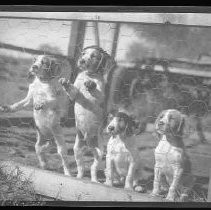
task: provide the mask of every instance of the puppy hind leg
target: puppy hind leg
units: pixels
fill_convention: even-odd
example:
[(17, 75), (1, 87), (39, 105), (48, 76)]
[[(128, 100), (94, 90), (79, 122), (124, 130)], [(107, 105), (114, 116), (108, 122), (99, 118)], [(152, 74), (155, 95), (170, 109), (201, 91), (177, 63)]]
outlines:
[(97, 177), (97, 172), (99, 165), (102, 160), (103, 154), (103, 145), (99, 144), (99, 148), (98, 145), (98, 140), (97, 136), (94, 136), (90, 141), (91, 145), (89, 145), (92, 149), (91, 148), (94, 157), (94, 161), (92, 165), (91, 166), (91, 181), (94, 182), (98, 182)]
[(161, 169), (159, 168), (160, 167), (155, 165), (154, 170), (154, 174), (153, 189), (151, 195), (154, 196), (155, 196), (159, 195), (161, 190), (160, 189), (162, 173), (161, 175)]
[(146, 187), (142, 187), (139, 183), (139, 181), (140, 181), (143, 174), (143, 170), (144, 169), (140, 168), (142, 166), (140, 166), (135, 173), (134, 175), (133, 186), (134, 190), (137, 192), (138, 192), (142, 193), (146, 191)]
[(181, 176), (182, 178), (183, 169), (179, 168), (175, 168), (174, 171), (173, 180), (171, 184), (170, 185), (169, 191), (167, 195), (166, 200), (170, 201), (174, 201), (177, 193), (177, 190), (180, 184)]
[(73, 150), (74, 150), (74, 155), (77, 167), (77, 178), (83, 178), (84, 174), (84, 168), (85, 168), (84, 164), (84, 160), (83, 155), (84, 151), (83, 147), (84, 148), (82, 144), (83, 143), (82, 136), (81, 132), (79, 131), (77, 131), (76, 139), (75, 142)]
[(60, 156), (61, 158), (64, 171), (64, 174), (70, 176), (71, 176), (71, 172), (68, 159), (66, 144), (62, 133), (61, 128), (59, 125), (58, 127), (54, 127), (53, 132), (52, 130), (54, 137), (57, 147), (57, 152)]
[(129, 166), (127, 175), (125, 180), (125, 184), (124, 188), (126, 189), (133, 190), (133, 185), (134, 175), (136, 167), (136, 163), (132, 162), (131, 162)]
[(49, 146), (49, 142), (45, 142), (44, 136), (41, 134), (39, 130), (37, 130), (37, 141), (35, 145), (35, 148), (36, 154), (38, 158), (40, 166), (43, 169), (47, 169), (47, 160), (45, 155), (45, 151), (47, 150)]

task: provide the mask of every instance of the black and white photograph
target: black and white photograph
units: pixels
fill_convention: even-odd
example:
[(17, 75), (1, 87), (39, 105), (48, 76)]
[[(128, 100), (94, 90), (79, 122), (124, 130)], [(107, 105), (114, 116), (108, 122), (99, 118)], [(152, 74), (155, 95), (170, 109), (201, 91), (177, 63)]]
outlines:
[(115, 12), (103, 11), (78, 11), (5, 11), (0, 8), (0, 205), (34, 205), (61, 204), (66, 201), (81, 203), (104, 202), (104, 205), (121, 202), (140, 205), (157, 203), (161, 206), (167, 203), (188, 203), (192, 205), (211, 202), (211, 101), (210, 97), (211, 85), (211, 13), (202, 11), (174, 12), (173, 7), (170, 11), (160, 8), (158, 12), (140, 10)]

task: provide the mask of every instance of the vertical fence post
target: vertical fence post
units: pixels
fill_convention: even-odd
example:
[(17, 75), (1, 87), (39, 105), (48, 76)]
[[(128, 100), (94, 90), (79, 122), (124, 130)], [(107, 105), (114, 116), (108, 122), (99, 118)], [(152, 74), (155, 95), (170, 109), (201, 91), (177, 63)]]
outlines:
[(94, 23), (95, 38), (95, 44), (100, 47), (100, 42), (99, 33), (98, 22), (94, 22), (93, 25)]
[(210, 167), (209, 174), (209, 180), (208, 193), (207, 201), (210, 202), (211, 202), (211, 169)]
[(111, 56), (115, 58), (116, 54), (117, 46), (119, 35), (120, 27), (120, 23), (116, 23), (116, 26), (114, 30), (114, 34), (113, 41), (112, 45)]
[[(74, 58), (74, 63), (72, 66), (70, 78), (71, 83), (73, 83), (77, 75), (76, 68), (76, 62), (80, 54), (81, 50), (83, 47), (85, 33), (86, 21), (82, 21), (78, 20), (76, 21), (72, 21), (68, 48), (68, 57)], [(73, 113), (74, 113), (74, 109), (73, 102), (70, 102), (68, 112), (68, 118), (72, 119), (74, 118)]]
[[(77, 60), (79, 55), (80, 55), (80, 52), (83, 47), (84, 37), (85, 33), (86, 21), (80, 21), (76, 20), (78, 21), (72, 21), (71, 27), (71, 31), (70, 36), (68, 48), (68, 57), (74, 58), (75, 62)], [(75, 72), (75, 63), (73, 66), (71, 78), (70, 77), (71, 82), (73, 82), (76, 76), (77, 72)]]

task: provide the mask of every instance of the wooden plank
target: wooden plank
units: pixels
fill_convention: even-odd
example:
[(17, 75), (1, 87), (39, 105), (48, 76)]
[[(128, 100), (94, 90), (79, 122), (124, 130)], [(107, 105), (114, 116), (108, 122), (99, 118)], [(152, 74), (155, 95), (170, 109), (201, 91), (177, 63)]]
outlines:
[(98, 22), (94, 22), (93, 25), (94, 23), (94, 30), (95, 34), (94, 32), (95, 40), (95, 44), (100, 47), (100, 40), (99, 33)]
[(114, 12), (116, 13), (109, 12), (32, 12), (34, 13), (28, 12), (0, 12), (0, 18), (13, 18), (18, 19), (16, 18), (22, 19), (26, 18), (27, 19), (56, 20), (60, 21), (81, 20), (91, 21), (112, 22), (133, 23), (156, 24), (162, 24), (166, 22), (170, 22), (172, 24), (188, 26), (200, 26), (205, 27), (203, 26), (211, 27), (211, 14), (207, 13), (157, 13), (135, 12)]
[[(74, 83), (75, 80), (77, 75), (76, 66), (76, 62), (80, 54), (80, 50), (82, 50), (84, 41), (85, 32), (86, 22), (84, 21), (73, 21), (71, 25), (71, 29), (69, 41), (68, 48), (68, 56), (72, 58), (74, 58), (74, 63), (72, 66), (72, 68), (70, 78), (71, 83)], [(75, 102), (71, 101), (69, 103), (68, 113), (68, 117), (70, 118), (74, 118), (73, 114), (74, 112), (74, 103)]]
[[(208, 72), (208, 67), (204, 68), (197, 67), (193, 68), (189, 69), (191, 68), (172, 67), (168, 67), (168, 71), (171, 73), (187, 75), (202, 77), (209, 78), (211, 77), (211, 73), (209, 70)], [(132, 68), (136, 67), (136, 63), (132, 62), (126, 62), (118, 61), (117, 59), (117, 63), (119, 67), (124, 68)], [(155, 71), (158, 71), (163, 72), (164, 70), (163, 66), (159, 65), (155, 65), (154, 68)], [(143, 66), (144, 68), (144, 65)]]
[(4, 166), (3, 169), (6, 173), (12, 173), (16, 174), (18, 170), (22, 171), (22, 179), (30, 179), (34, 187), (36, 193), (50, 197), (53, 197), (61, 200), (68, 201), (129, 201), (134, 202), (132, 201), (141, 202), (161, 202), (163, 199), (156, 197), (152, 197), (148, 194), (144, 194), (138, 193), (132, 191), (115, 188), (106, 186), (102, 184), (94, 183), (87, 180), (78, 179), (74, 177), (71, 177), (56, 173), (51, 171), (43, 170), (18, 163), (11, 161), (2, 161), (0, 164), (2, 166)]
[[(23, 53), (27, 53), (37, 55), (44, 54), (44, 51), (42, 50), (37, 50), (29, 48), (17, 46), (14, 45), (1, 42), (0, 43), (0, 48), (14, 50), (14, 51), (18, 51)], [(71, 63), (73, 62), (73, 58), (72, 57), (68, 57), (64, 55), (52, 53), (47, 51), (45, 51), (45, 54), (52, 55), (56, 57), (66, 59)]]
[(117, 47), (119, 35), (120, 27), (120, 23), (116, 23), (116, 26), (114, 30), (114, 34), (112, 46), (111, 56), (115, 58), (116, 56)]
[[(83, 45), (85, 32), (86, 22), (82, 21), (74, 21), (71, 25), (71, 30), (69, 42), (68, 49), (68, 55), (69, 57), (73, 57), (76, 62), (80, 54), (81, 49), (82, 51)], [(70, 81), (73, 83), (77, 75), (77, 73), (75, 70), (76, 67), (75, 64), (73, 66), (72, 73), (70, 77)]]
[(209, 170), (209, 179), (208, 192), (207, 201), (210, 202), (211, 202), (211, 167)]

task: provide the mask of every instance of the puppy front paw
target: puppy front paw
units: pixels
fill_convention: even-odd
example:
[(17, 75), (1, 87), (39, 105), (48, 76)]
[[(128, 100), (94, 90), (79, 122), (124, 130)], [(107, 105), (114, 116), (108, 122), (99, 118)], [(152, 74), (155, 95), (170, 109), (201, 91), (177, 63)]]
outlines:
[(61, 78), (60, 77), (59, 82), (66, 91), (68, 91), (70, 85), (70, 81), (68, 79), (64, 78)]
[(167, 201), (171, 202), (175, 201), (175, 196), (172, 194), (168, 194), (166, 198), (164, 199)]
[(88, 91), (92, 91), (95, 90), (97, 85), (96, 84), (96, 83), (90, 80), (85, 82), (84, 83), (84, 84), (86, 88)]
[(154, 190), (149, 194), (153, 197), (158, 196), (160, 196), (160, 191), (158, 190)]
[(130, 184), (125, 184), (124, 189), (128, 190), (132, 190), (133, 191), (134, 190), (132, 185)]
[(12, 111), (10, 107), (11, 106), (6, 106), (8, 105), (4, 106), (0, 106), (0, 111), (6, 113), (8, 113)]
[(45, 104), (44, 103), (40, 103), (38, 104), (34, 104), (34, 109), (36, 110), (40, 110), (44, 108)]
[(112, 181), (113, 180), (107, 180), (103, 183), (108, 186), (113, 186)]
[(134, 187), (134, 190), (137, 192), (141, 193), (145, 193), (146, 192), (146, 188), (143, 187), (139, 185), (139, 186)]

